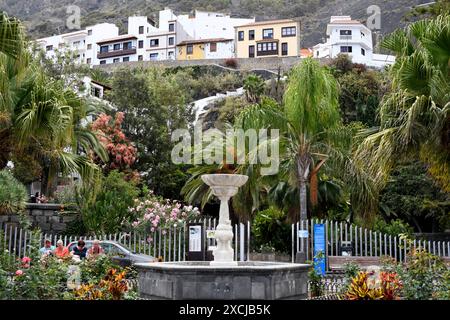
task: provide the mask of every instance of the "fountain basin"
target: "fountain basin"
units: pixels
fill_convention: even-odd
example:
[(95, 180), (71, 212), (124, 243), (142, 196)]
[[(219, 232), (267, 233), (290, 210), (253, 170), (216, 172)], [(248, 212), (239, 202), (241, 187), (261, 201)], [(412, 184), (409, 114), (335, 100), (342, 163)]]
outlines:
[(308, 279), (307, 272), (311, 265), (305, 264), (249, 261), (245, 262), (239, 262), (234, 266), (211, 265), (207, 262), (197, 261), (184, 261), (182, 262), (140, 263), (135, 265), (139, 273), (139, 286), (140, 296), (147, 299), (180, 300), (188, 299), (195, 300), (228, 300), (243, 299), (250, 300), (254, 299), (267, 300), (290, 299), (307, 299), (307, 283)]

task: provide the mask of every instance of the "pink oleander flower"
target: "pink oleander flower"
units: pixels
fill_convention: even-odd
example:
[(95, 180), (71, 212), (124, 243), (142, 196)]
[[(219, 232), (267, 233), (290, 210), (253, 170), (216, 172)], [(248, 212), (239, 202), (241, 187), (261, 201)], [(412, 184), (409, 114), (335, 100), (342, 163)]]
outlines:
[(24, 257), (23, 257), (21, 261), (22, 261), (23, 264), (27, 264), (31, 262), (31, 258), (30, 258), (26, 256)]
[(16, 276), (20, 276), (23, 275), (23, 271), (19, 269), (19, 271), (18, 269), (15, 273)]

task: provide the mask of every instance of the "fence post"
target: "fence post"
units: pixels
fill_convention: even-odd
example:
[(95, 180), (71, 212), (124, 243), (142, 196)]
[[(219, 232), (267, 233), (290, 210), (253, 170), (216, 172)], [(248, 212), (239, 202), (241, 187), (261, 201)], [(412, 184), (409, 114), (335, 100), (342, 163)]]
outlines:
[(295, 227), (293, 226), (296, 224), (291, 224), (291, 239), (292, 237), (291, 246), (291, 262), (294, 263), (295, 259), (294, 246), (295, 242), (294, 244), (295, 239), (294, 236), (295, 236), (294, 231)]

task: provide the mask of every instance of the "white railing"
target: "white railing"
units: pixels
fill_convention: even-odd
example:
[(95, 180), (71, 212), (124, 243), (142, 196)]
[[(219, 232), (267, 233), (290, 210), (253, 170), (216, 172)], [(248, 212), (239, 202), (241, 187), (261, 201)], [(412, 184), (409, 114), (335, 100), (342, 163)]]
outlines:
[[(42, 248), (46, 239), (51, 240), (53, 246), (58, 240), (62, 240), (65, 246), (81, 239), (86, 240), (115, 241), (126, 247), (133, 252), (137, 253), (150, 255), (157, 258), (161, 257), (162, 261), (185, 261), (187, 256), (188, 244), (188, 223), (203, 223), (203, 234), (205, 252), (211, 246), (215, 246), (215, 238), (207, 238), (207, 230), (215, 230), (218, 222), (216, 218), (200, 218), (202, 219), (191, 220), (178, 226), (173, 226), (169, 228), (148, 233), (132, 232), (123, 232), (111, 234), (82, 236), (74, 235), (61, 235), (41, 232), (37, 234), (20, 228), (5, 224), (1, 227), (0, 240), (3, 247), (1, 250), (7, 250), (10, 256), (23, 257), (30, 254), (32, 242), (36, 243)], [(236, 261), (245, 261), (248, 259), (250, 250), (250, 221), (245, 224), (241, 223), (233, 226), (235, 237), (234, 235), (233, 244)]]
[[(363, 257), (374, 257), (389, 256), (398, 261), (404, 262), (407, 258), (407, 254), (413, 249), (424, 249), (433, 254), (442, 257), (450, 257), (450, 241), (434, 241), (414, 239), (411, 245), (406, 239), (399, 239), (401, 237), (370, 230), (350, 223), (320, 219), (307, 219), (291, 225), (292, 247), (291, 245), (292, 262), (295, 262), (295, 256), (297, 252), (305, 252), (308, 260), (313, 260), (313, 254), (314, 224), (324, 224), (325, 230), (325, 256), (337, 256), (341, 255), (340, 246), (345, 242), (351, 242), (353, 249), (352, 255)], [(305, 230), (309, 233), (307, 238), (301, 238), (298, 230)]]

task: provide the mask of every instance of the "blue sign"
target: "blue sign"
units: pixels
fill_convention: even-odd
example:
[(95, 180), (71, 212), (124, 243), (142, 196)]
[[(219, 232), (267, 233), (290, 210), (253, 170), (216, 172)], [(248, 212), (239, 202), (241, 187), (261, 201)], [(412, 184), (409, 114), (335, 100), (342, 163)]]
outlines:
[(317, 272), (324, 275), (326, 271), (326, 267), (325, 263), (326, 259), (325, 254), (326, 251), (325, 228), (324, 224), (314, 224), (314, 241), (313, 245), (314, 247), (313, 251), (314, 255), (314, 267)]

